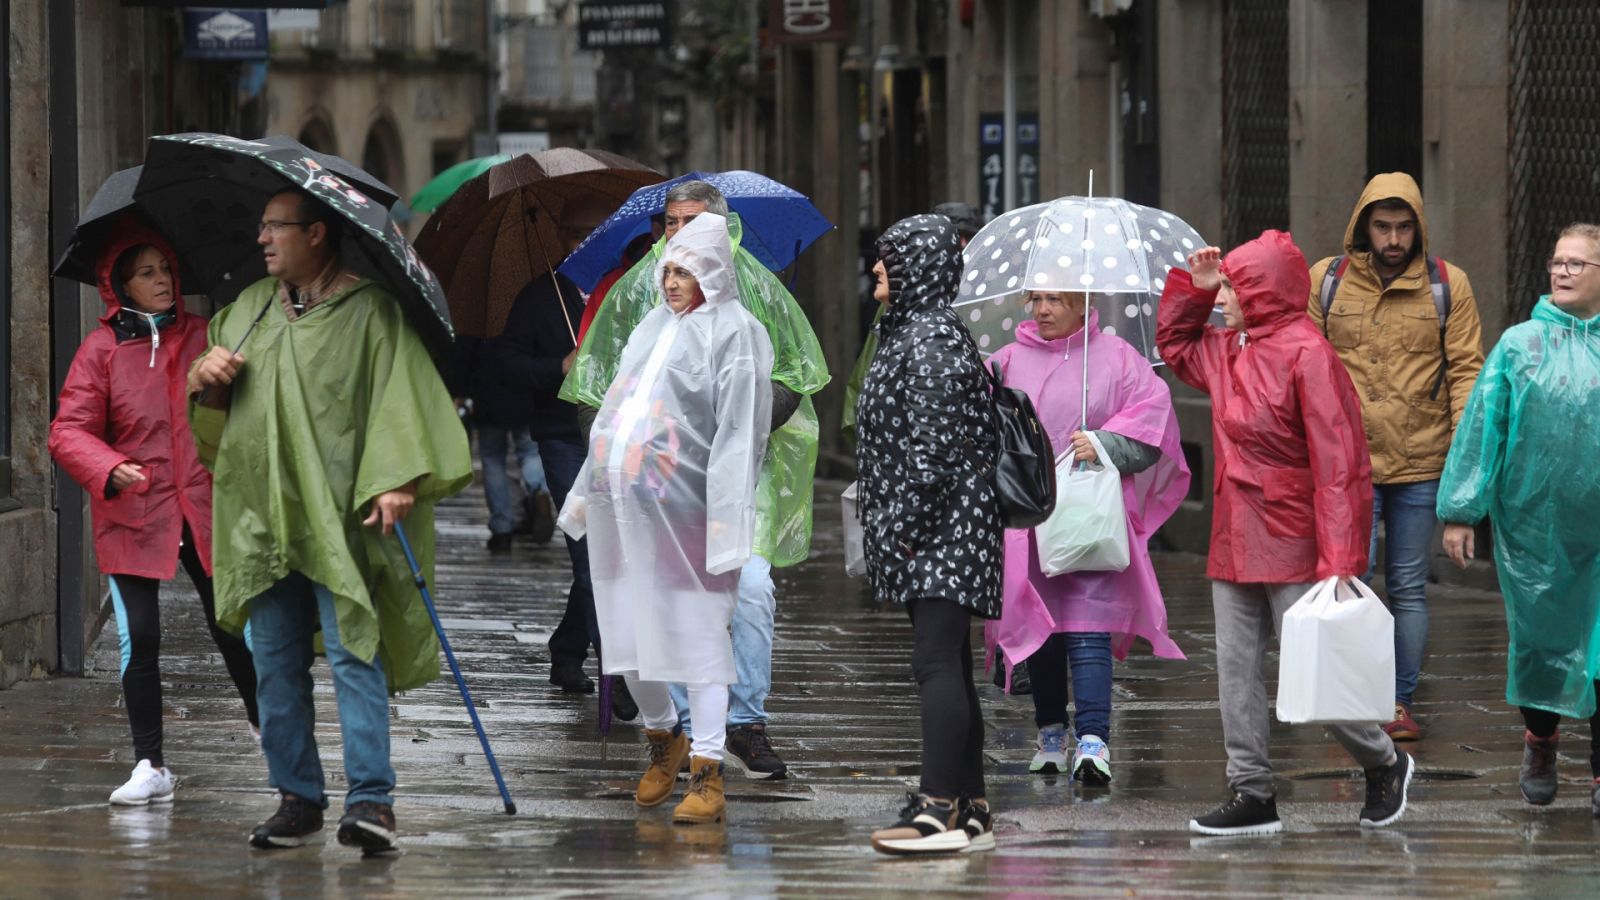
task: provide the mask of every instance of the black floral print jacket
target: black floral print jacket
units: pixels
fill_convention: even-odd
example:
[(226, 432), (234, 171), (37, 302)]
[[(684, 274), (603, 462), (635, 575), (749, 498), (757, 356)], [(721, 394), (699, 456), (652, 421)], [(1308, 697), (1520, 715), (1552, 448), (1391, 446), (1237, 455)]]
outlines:
[(877, 600), (903, 603), (924, 598), (949, 598), (985, 618), (998, 618), (1001, 612), (1002, 524), (996, 496), (982, 472), (993, 465), (997, 448), (993, 406), (976, 345), (952, 308), (963, 266), (956, 228), (943, 216), (919, 215), (894, 224), (879, 240), (878, 249), (889, 276), (890, 304), (878, 325), (879, 347), (866, 376), (857, 407), (859, 491), (868, 576)]

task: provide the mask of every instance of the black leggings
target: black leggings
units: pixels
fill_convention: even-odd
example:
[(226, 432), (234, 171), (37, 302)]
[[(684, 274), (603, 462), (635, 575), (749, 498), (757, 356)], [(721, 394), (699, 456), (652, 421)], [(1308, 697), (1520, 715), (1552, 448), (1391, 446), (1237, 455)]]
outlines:
[(983, 773), (983, 721), (973, 677), (970, 610), (956, 603), (942, 598), (925, 598), (908, 604), (914, 632), (913, 668), (919, 689), (922, 722), (921, 791), (928, 796), (945, 799), (986, 797)]
[[(153, 767), (163, 767), (162, 696), (159, 664), (160, 642), (159, 579), (123, 574), (110, 575), (118, 622), (121, 656), (121, 678), (136, 760), (148, 759)], [(207, 575), (194, 547), (193, 539), (186, 525), (179, 557), (200, 596), (208, 629), (244, 702), (250, 724), (258, 726), (255, 668), (245, 641), (220, 629), (216, 622), (211, 576)]]
[[(1555, 734), (1562, 718), (1559, 714), (1545, 710), (1527, 707), (1520, 707), (1527, 730), (1535, 737), (1546, 738)], [(1591, 772), (1594, 777), (1600, 778), (1600, 709), (1590, 718), (1591, 736), (1591, 751), (1590, 756)], [(1600, 691), (1600, 680), (1595, 683), (1596, 691)]]

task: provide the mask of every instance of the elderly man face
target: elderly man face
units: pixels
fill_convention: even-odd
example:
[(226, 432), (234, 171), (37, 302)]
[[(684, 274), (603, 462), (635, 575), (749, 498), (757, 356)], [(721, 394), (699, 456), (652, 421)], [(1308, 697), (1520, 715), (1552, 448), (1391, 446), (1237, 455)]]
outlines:
[(707, 211), (707, 206), (705, 202), (694, 200), (680, 200), (667, 203), (665, 209), (665, 236), (669, 240), (675, 235), (677, 231), (694, 219), (698, 215)]

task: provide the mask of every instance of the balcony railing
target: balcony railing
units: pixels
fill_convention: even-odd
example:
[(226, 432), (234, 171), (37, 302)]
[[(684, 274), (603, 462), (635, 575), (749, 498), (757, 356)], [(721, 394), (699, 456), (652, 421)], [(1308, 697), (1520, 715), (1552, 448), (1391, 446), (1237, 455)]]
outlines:
[(441, 51), (462, 54), (482, 54), (485, 47), (484, 4), (479, 0), (438, 0), (437, 7), (436, 48)]
[(373, 0), (372, 11), (374, 18), (372, 32), (372, 46), (375, 51), (387, 53), (404, 54), (413, 48), (414, 22), (414, 0)]

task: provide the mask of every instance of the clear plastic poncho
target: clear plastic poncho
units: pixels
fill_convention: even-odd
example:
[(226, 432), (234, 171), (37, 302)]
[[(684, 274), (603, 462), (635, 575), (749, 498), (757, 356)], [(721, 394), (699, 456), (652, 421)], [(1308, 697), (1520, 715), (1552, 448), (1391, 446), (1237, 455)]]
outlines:
[(681, 314), (662, 303), (650, 311), (633, 331), (592, 428), (588, 456), (562, 510), (561, 527), (575, 539), (586, 535), (606, 674), (634, 671), (648, 681), (733, 684), (736, 680), (729, 627), (737, 598), (740, 571), (755, 550), (757, 490), (771, 416), (773, 352), (765, 328), (737, 302), (732, 253), (724, 217), (703, 213), (677, 233), (655, 263), (653, 282), (659, 286), (664, 265), (672, 261), (695, 274), (706, 302)]
[(1531, 320), (1507, 330), (1486, 360), (1455, 434), (1439, 489), (1436, 510), (1440, 521), (1474, 525), (1487, 515), (1492, 521), (1497, 575), (1504, 597), (1509, 635), (1507, 701), (1513, 705), (1543, 709), (1570, 717), (1587, 718), (1597, 710), (1594, 682), (1600, 667), (1600, 531), (1592, 522), (1600, 503), (1600, 477), (1594, 464), (1600, 448), (1600, 318), (1579, 320), (1542, 297)]
[[(737, 287), (738, 301), (764, 326), (774, 353), (772, 379), (805, 396), (790, 420), (770, 435), (759, 488), (755, 553), (779, 567), (797, 564), (808, 557), (812, 527), (812, 488), (819, 438), (818, 420), (810, 396), (827, 384), (829, 377), (819, 343), (804, 312), (776, 276), (739, 245), (743, 230), (737, 213), (726, 218), (733, 253), (732, 278)], [(644, 318), (662, 302), (657, 270), (666, 240), (662, 240), (607, 292), (560, 392), (561, 399), (598, 408), (616, 376), (625, 347)]]

